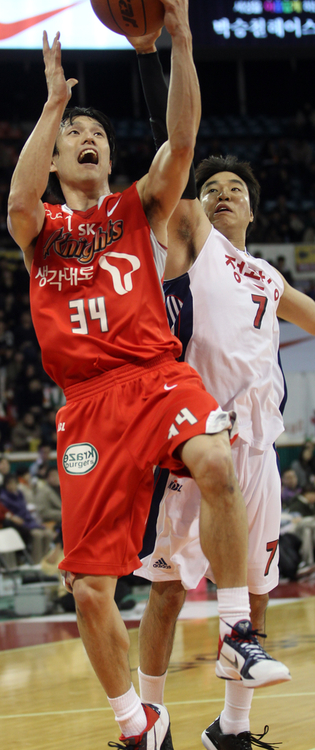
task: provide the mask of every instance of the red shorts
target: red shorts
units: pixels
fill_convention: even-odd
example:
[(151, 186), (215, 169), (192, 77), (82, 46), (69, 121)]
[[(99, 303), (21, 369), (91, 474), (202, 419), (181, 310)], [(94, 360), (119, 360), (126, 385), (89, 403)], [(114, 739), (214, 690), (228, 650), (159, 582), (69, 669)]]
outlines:
[(153, 483), (153, 466), (158, 465), (180, 476), (190, 475), (176, 453), (178, 446), (197, 434), (221, 432), (232, 427), (230, 415), (222, 410), (204, 387), (200, 377), (187, 363), (178, 363), (172, 355), (166, 354), (142, 366), (126, 365), (114, 371), (69, 387), (65, 393), (68, 402), (59, 411), (57, 417), (57, 450), (62, 502), (62, 529), (65, 557), (58, 567), (73, 573), (122, 576), (128, 574), (140, 566), (138, 558), (151, 502)]

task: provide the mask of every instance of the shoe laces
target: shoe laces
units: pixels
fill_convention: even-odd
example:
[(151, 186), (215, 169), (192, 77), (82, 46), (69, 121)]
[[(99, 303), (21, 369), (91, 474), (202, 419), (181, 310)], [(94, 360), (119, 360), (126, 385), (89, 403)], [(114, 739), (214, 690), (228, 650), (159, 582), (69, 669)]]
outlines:
[(237, 640), (248, 641), (257, 640), (257, 637), (266, 638), (266, 634), (262, 633), (259, 633), (259, 631), (252, 628), (252, 625), (250, 621), (243, 620), (239, 622), (232, 626), (227, 623), (225, 623), (231, 627), (232, 631), (231, 637)]
[(227, 623), (232, 630), (231, 635), (228, 637), (236, 641), (240, 641), (242, 645), (242, 651), (244, 651), (246, 656), (251, 656), (259, 660), (272, 659), (263, 649), (257, 639), (257, 637), (266, 638), (266, 634), (261, 633), (257, 630), (253, 629), (250, 621), (241, 621), (232, 626)]
[(275, 743), (277, 744), (270, 744), (262, 741), (262, 738), (267, 734), (269, 730), (269, 726), (265, 725), (263, 734), (259, 735), (250, 733), (250, 741), (252, 745), (255, 745), (261, 748), (265, 748), (265, 750), (276, 750), (277, 747), (281, 744), (283, 743), (279, 742)]

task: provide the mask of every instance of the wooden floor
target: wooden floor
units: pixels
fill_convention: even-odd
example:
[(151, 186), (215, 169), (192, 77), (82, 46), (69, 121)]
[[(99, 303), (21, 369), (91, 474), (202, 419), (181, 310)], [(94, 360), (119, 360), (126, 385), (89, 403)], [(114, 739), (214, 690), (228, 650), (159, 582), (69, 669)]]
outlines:
[[(0, 750), (105, 750), (108, 740), (118, 740), (119, 731), (79, 639), (75, 639), (0, 652)], [(268, 651), (288, 665), (292, 675), (292, 682), (255, 691), (251, 716), (251, 731), (261, 733), (266, 723), (271, 727), (267, 739), (271, 742), (282, 742), (281, 750), (315, 750), (315, 597), (310, 597), (271, 607), (268, 613)], [(178, 622), (175, 645), (168, 676), (165, 697), (171, 716), (174, 750), (194, 750), (202, 747), (200, 736), (204, 728), (216, 718), (223, 706), (224, 682), (215, 677), (214, 671), (217, 643), (218, 619), (211, 618)], [(130, 660), (134, 682), (137, 687), (137, 629), (129, 630), (131, 641)]]

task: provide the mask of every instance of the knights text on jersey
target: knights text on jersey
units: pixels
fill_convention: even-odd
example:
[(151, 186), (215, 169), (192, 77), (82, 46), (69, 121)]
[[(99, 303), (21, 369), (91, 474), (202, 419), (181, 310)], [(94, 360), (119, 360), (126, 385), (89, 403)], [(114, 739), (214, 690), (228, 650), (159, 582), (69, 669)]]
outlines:
[(135, 183), (126, 191), (101, 198), (97, 205), (86, 211), (73, 211), (66, 206), (45, 204), (46, 218), (37, 242), (31, 272), (31, 306), (33, 321), (42, 352), (43, 364), (50, 377), (63, 388), (132, 362), (139, 364), (168, 351), (173, 352), (176, 358), (181, 352), (181, 344), (170, 333), (166, 317), (161, 283), (167, 252), (157, 241), (145, 216)]
[(239, 436), (246, 442), (257, 449), (266, 450), (283, 431), (283, 420), (279, 409), (284, 393), (284, 378), (278, 362), (279, 328), (277, 317), (277, 307), (284, 288), (282, 279), (273, 267), (264, 260), (251, 257), (248, 253), (237, 250), (224, 236), (212, 227), (204, 246), (189, 272), (178, 278), (164, 283), (166, 307), (171, 328), (183, 343), (183, 357), (201, 376), (206, 387), (224, 410), (237, 412)]

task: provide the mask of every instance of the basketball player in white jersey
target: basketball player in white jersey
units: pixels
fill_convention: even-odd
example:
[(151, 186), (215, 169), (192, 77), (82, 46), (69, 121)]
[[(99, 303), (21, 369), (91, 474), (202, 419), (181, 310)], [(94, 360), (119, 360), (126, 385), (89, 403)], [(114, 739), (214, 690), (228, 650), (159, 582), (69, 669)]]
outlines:
[[(183, 356), (201, 375), (206, 386), (224, 409), (236, 409), (239, 423), (239, 437), (232, 448), (235, 469), (246, 504), (249, 529), (248, 581), (253, 627), (263, 634), (268, 594), (278, 583), (278, 544), (281, 506), (279, 477), (274, 442), (284, 429), (281, 410), (285, 397), (285, 383), (278, 359), (279, 331), (277, 316), (296, 324), (315, 336), (315, 304), (311, 299), (290, 287), (282, 276), (264, 260), (251, 257), (246, 248), (246, 236), (258, 206), (260, 188), (249, 165), (238, 162), (235, 157), (220, 158), (210, 157), (201, 163), (196, 174), (199, 199), (193, 197), (192, 182), (184, 197), (169, 223), (168, 259), (166, 268), (164, 288), (170, 325), (183, 342)], [(214, 581), (214, 575), (201, 549), (199, 538), (199, 512), (200, 494), (193, 480), (161, 474), (158, 481), (164, 491), (157, 522), (157, 536), (154, 551), (142, 559), (143, 567), (136, 573), (152, 581), (150, 597), (140, 628), (140, 686), (142, 699), (162, 702), (167, 668), (172, 648), (176, 619), (184, 602), (186, 590), (195, 588), (204, 575)], [(233, 669), (227, 682), (224, 712), (202, 733), (202, 741), (207, 750), (250, 750), (252, 743), (268, 749), (272, 746), (250, 733), (249, 716), (253, 692), (249, 680), (233, 681)], [(163, 82), (155, 47), (141, 40), (132, 39), (132, 44), (136, 47), (143, 84), (156, 144), (163, 139)], [(229, 608), (228, 598), (218, 614), (228, 622)], [(219, 661), (215, 673), (223, 677)]]

